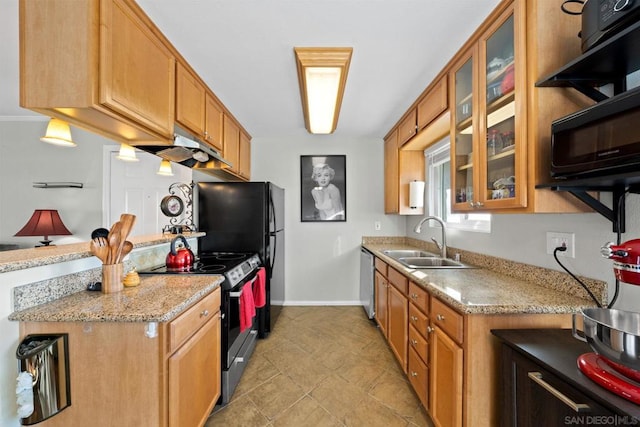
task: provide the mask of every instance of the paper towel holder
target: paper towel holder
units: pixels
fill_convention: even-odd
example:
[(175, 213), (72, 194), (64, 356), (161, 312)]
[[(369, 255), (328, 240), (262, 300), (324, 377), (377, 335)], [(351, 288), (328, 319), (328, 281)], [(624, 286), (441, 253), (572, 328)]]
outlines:
[(409, 183), (409, 206), (411, 209), (415, 209), (424, 207), (424, 196), (425, 182), (423, 181), (414, 180)]

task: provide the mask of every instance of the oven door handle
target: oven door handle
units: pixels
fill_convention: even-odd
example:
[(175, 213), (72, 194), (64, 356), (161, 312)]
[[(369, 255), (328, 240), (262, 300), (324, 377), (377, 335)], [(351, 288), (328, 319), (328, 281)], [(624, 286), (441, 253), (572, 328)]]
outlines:
[(254, 278), (249, 281), (248, 281), (241, 287), (240, 291), (236, 292), (229, 292), (229, 296), (233, 298), (238, 298), (241, 296), (245, 285), (249, 284), (253, 285), (257, 279), (257, 275), (255, 275)]

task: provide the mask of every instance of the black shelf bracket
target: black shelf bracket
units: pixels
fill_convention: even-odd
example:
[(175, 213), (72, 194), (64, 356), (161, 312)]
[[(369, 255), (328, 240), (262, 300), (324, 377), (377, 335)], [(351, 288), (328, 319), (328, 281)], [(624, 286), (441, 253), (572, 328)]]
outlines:
[(593, 87), (583, 84), (578, 81), (567, 81), (567, 86), (572, 87), (591, 99), (596, 102), (600, 102), (610, 98), (599, 90), (598, 90)]
[(610, 208), (605, 205), (586, 191), (577, 189), (569, 188), (570, 189), (557, 188), (557, 190), (562, 190), (568, 192), (612, 222), (613, 230), (614, 234), (618, 232), (623, 233), (625, 232), (625, 225), (626, 221), (625, 216), (625, 194), (624, 190), (615, 189), (612, 191), (613, 199), (613, 208)]

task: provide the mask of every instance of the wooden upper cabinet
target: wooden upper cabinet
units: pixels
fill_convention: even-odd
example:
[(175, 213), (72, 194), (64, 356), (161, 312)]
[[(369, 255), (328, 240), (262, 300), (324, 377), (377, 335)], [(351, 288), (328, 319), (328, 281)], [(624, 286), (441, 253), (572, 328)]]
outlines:
[(182, 63), (178, 62), (176, 68), (176, 105), (175, 114), (177, 123), (198, 136), (204, 135), (206, 90), (204, 86), (197, 77), (192, 74)]
[(175, 58), (168, 42), (135, 3), (121, 0), (20, 0), (20, 106), (51, 116), (59, 118), (112, 139), (132, 143), (170, 143), (173, 134), (175, 94)]
[(398, 126), (398, 145), (401, 146), (415, 136), (417, 132), (417, 113), (416, 109), (412, 109), (404, 119), (400, 123)]
[(417, 130), (419, 131), (432, 122), (441, 114), (447, 110), (448, 106), (448, 84), (446, 75), (438, 81), (422, 98), (417, 105)]
[(233, 119), (226, 115), (224, 117), (224, 147), (223, 152), (224, 158), (232, 164), (231, 171), (238, 174), (239, 168), (239, 158), (240, 136), (240, 129)]
[(239, 148), (239, 166), (238, 171), (240, 176), (245, 179), (250, 180), (251, 172), (251, 139), (246, 133), (241, 131), (240, 133)]
[(211, 93), (207, 93), (205, 99), (205, 108), (204, 137), (205, 141), (219, 151), (223, 151), (223, 137), (224, 115), (224, 109), (222, 106)]
[(385, 199), (385, 213), (388, 214), (399, 213), (399, 177), (398, 168), (399, 164), (398, 159), (398, 130), (396, 129), (384, 140), (384, 177)]
[(184, 65), (178, 61), (176, 69), (176, 122), (202, 141), (219, 151), (223, 151), (223, 122), (224, 108), (207, 88), (205, 84)]

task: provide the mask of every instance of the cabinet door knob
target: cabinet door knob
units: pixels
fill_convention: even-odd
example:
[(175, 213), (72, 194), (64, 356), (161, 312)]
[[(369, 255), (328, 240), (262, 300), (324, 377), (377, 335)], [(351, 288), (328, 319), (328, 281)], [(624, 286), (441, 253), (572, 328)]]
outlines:
[(414, 293), (412, 295), (411, 293), (411, 298), (415, 300), (418, 298), (418, 295)]
[(427, 332), (430, 334), (434, 332), (434, 330), (431, 326), (427, 326)]
[(411, 321), (416, 322), (418, 319), (416, 316), (411, 316)]
[(442, 322), (442, 321), (446, 320), (445, 319), (444, 315), (440, 314), (437, 314), (436, 317), (437, 320)]
[(412, 371), (411, 374), (412, 377), (416, 377), (418, 376), (417, 372)]
[(481, 202), (476, 202), (476, 206), (474, 207), (478, 208), (482, 207), (485, 205)]
[(555, 397), (569, 407), (576, 413), (587, 412), (591, 411), (589, 405), (575, 402), (543, 379), (541, 373), (533, 371), (528, 373), (528, 377)]
[(417, 340), (413, 339), (411, 339), (411, 344), (415, 346), (417, 345)]
[(209, 311), (207, 309), (203, 310), (200, 314), (200, 317), (207, 317), (209, 315)]

